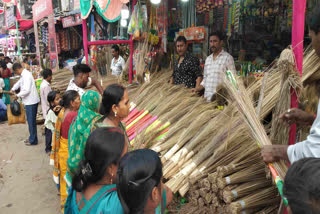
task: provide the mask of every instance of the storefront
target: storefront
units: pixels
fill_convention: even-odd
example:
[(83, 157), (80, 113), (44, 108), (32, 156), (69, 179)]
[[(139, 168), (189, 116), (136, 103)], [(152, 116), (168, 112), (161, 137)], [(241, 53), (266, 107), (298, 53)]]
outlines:
[[(58, 57), (56, 37), (54, 14), (51, 0), (39, 0), (32, 6), (33, 12), (33, 17), (34, 27), (36, 46), (37, 60), (40, 66), (40, 59), (46, 59), (44, 62), (49, 65), (52, 70), (55, 71), (58, 69)], [(40, 45), (40, 39), (41, 41), (41, 48)]]

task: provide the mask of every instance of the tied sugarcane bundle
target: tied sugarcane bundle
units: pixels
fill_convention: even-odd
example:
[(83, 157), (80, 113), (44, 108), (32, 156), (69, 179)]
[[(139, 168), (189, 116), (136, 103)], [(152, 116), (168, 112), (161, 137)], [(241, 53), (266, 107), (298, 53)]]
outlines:
[(278, 197), (278, 193), (276, 188), (274, 187), (270, 187), (268, 188), (259, 190), (256, 192), (252, 194), (246, 196), (242, 198), (237, 201), (233, 202), (229, 205), (229, 213), (233, 214), (237, 214), (241, 211), (245, 209), (251, 209), (253, 208), (273, 205), (280, 202), (280, 198)]

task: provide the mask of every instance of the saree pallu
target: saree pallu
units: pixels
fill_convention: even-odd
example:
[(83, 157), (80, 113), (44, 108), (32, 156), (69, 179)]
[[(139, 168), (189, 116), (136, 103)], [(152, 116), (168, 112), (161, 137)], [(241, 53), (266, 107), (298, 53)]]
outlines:
[[(4, 90), (6, 91), (10, 91), (10, 79), (8, 78), (4, 78), (5, 87)], [(3, 98), (2, 98), (4, 102), (6, 105), (10, 104), (10, 98), (9, 94), (3, 94)]]
[(68, 196), (68, 193), (67, 184), (64, 178), (65, 174), (66, 176), (67, 168), (68, 150), (68, 139), (61, 137), (60, 140), (60, 145), (58, 153), (59, 161), (60, 182), (60, 187), (61, 205), (61, 210), (63, 214), (64, 212), (64, 208), (66, 200)]
[(54, 166), (53, 175), (53, 179), (56, 184), (60, 184), (59, 177), (60, 172), (59, 167), (59, 156), (58, 154), (60, 146), (60, 140), (61, 136), (60, 132), (65, 109), (64, 108), (59, 112), (55, 125), (55, 129), (53, 133), (52, 144), (52, 148), (50, 158), (50, 165), (52, 165)]

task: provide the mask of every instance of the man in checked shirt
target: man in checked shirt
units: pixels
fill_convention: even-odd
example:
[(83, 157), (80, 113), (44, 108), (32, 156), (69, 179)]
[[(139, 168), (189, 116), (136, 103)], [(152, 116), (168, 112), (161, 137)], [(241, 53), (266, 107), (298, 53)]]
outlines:
[(223, 44), (224, 37), (221, 32), (214, 32), (209, 35), (209, 40), (210, 50), (212, 54), (206, 58), (204, 69), (204, 75), (203, 80), (200, 85), (192, 89), (192, 92), (200, 92), (204, 90), (204, 97), (208, 100), (206, 101), (211, 101), (212, 96), (216, 93), (216, 90), (219, 85), (223, 83), (225, 76), (226, 71), (229, 70), (235, 72), (235, 68), (234, 61), (233, 57), (222, 48)]

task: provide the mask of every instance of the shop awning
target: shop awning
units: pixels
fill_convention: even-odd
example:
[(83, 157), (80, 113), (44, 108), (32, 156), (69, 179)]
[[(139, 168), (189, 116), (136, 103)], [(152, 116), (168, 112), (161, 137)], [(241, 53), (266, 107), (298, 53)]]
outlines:
[(108, 22), (114, 22), (120, 19), (120, 15), (121, 9), (123, 5), (129, 2), (129, 0), (91, 0), (93, 1), (80, 0), (81, 10), (81, 15), (82, 19), (87, 19), (90, 14), (91, 11), (93, 6), (95, 6), (96, 10), (100, 16)]
[[(24, 31), (29, 29), (33, 27), (33, 22), (32, 20), (18, 19), (19, 24), (20, 26), (19, 31)], [(14, 27), (8, 28), (9, 29), (16, 29), (16, 26), (12, 26)]]

